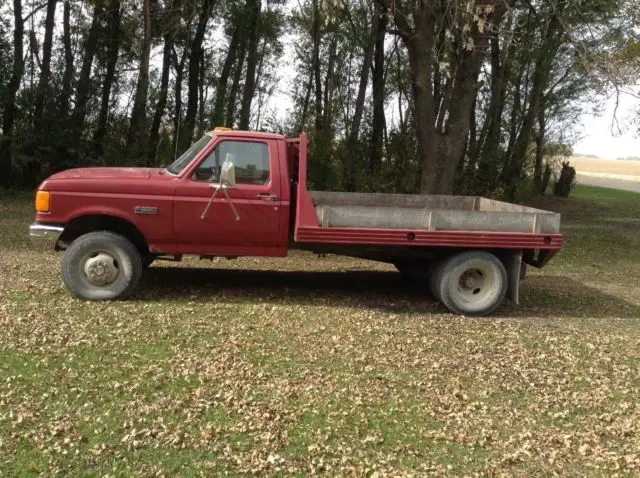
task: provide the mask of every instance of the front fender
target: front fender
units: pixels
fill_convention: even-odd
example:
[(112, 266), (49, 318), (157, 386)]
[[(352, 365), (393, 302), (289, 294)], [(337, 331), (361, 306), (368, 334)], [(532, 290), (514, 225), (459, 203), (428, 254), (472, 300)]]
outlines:
[(52, 191), (50, 213), (36, 213), (36, 223), (60, 226), (66, 226), (73, 221), (83, 217), (94, 216), (102, 216), (114, 218), (126, 222), (138, 230), (151, 250), (155, 252), (172, 253), (175, 248), (175, 243), (172, 224), (173, 200), (172, 196), (164, 195), (153, 195), (102, 193), (88, 193), (57, 191)]

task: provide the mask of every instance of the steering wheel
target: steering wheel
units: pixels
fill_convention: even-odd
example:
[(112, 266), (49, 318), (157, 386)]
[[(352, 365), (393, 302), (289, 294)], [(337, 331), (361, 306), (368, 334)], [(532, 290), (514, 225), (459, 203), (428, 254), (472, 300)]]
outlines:
[(201, 181), (210, 181), (213, 175), (213, 168), (198, 168), (195, 172), (195, 176), (196, 180)]

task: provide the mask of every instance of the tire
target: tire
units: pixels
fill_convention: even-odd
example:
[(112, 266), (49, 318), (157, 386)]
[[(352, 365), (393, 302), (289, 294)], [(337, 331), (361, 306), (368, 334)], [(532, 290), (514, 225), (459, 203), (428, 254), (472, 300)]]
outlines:
[(440, 285), (441, 279), (443, 272), (444, 267), (447, 261), (445, 260), (441, 260), (433, 267), (429, 276), (429, 290), (432, 297), (441, 302), (443, 301), (440, 291)]
[(441, 302), (452, 312), (468, 316), (480, 316), (489, 315), (498, 308), (505, 298), (508, 287), (508, 279), (506, 269), (500, 260), (493, 254), (482, 251), (471, 251), (458, 254), (447, 259), (442, 263), (439, 275), (436, 279), (437, 288)]
[(98, 231), (85, 234), (74, 240), (64, 253), (61, 267), (63, 282), (71, 294), (77, 298), (89, 300), (113, 300), (126, 298), (135, 290), (142, 276), (143, 266), (140, 254), (136, 247), (126, 238), (118, 234), (106, 231)]
[(441, 300), (439, 292), (438, 279), (441, 273), (441, 269), (442, 261), (438, 262), (408, 263), (410, 262), (396, 262), (394, 265), (398, 271), (402, 274), (404, 278), (418, 284), (422, 287), (427, 286), (431, 297), (441, 302)]

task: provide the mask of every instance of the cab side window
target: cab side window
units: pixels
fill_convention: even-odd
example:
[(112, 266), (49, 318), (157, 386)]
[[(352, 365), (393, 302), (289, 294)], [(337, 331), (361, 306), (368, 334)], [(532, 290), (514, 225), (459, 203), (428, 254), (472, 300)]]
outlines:
[(192, 177), (193, 181), (218, 182), (222, 165), (226, 159), (234, 163), (236, 184), (244, 184), (263, 185), (269, 182), (270, 173), (268, 148), (265, 143), (257, 142), (234, 141), (230, 140), (221, 142), (198, 167)]

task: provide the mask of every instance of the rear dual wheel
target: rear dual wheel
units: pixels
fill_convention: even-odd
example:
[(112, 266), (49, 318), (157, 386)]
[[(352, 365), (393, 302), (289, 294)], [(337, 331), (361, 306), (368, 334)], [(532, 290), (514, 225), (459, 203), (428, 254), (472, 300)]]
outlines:
[(430, 288), (434, 296), (438, 299), (452, 312), (470, 316), (482, 316), (490, 314), (498, 308), (505, 298), (508, 287), (508, 278), (506, 270), (501, 261), (493, 254), (482, 251), (469, 251), (452, 256), (444, 260), (434, 269), (430, 279)]
[(432, 296), (441, 302), (452, 312), (470, 316), (481, 316), (490, 314), (502, 303), (506, 295), (508, 286), (508, 278), (505, 267), (495, 255), (482, 251), (470, 251), (454, 255), (427, 267), (423, 264), (412, 263), (407, 261), (395, 263), (396, 268), (404, 275), (413, 279), (428, 281), (429, 290)]

